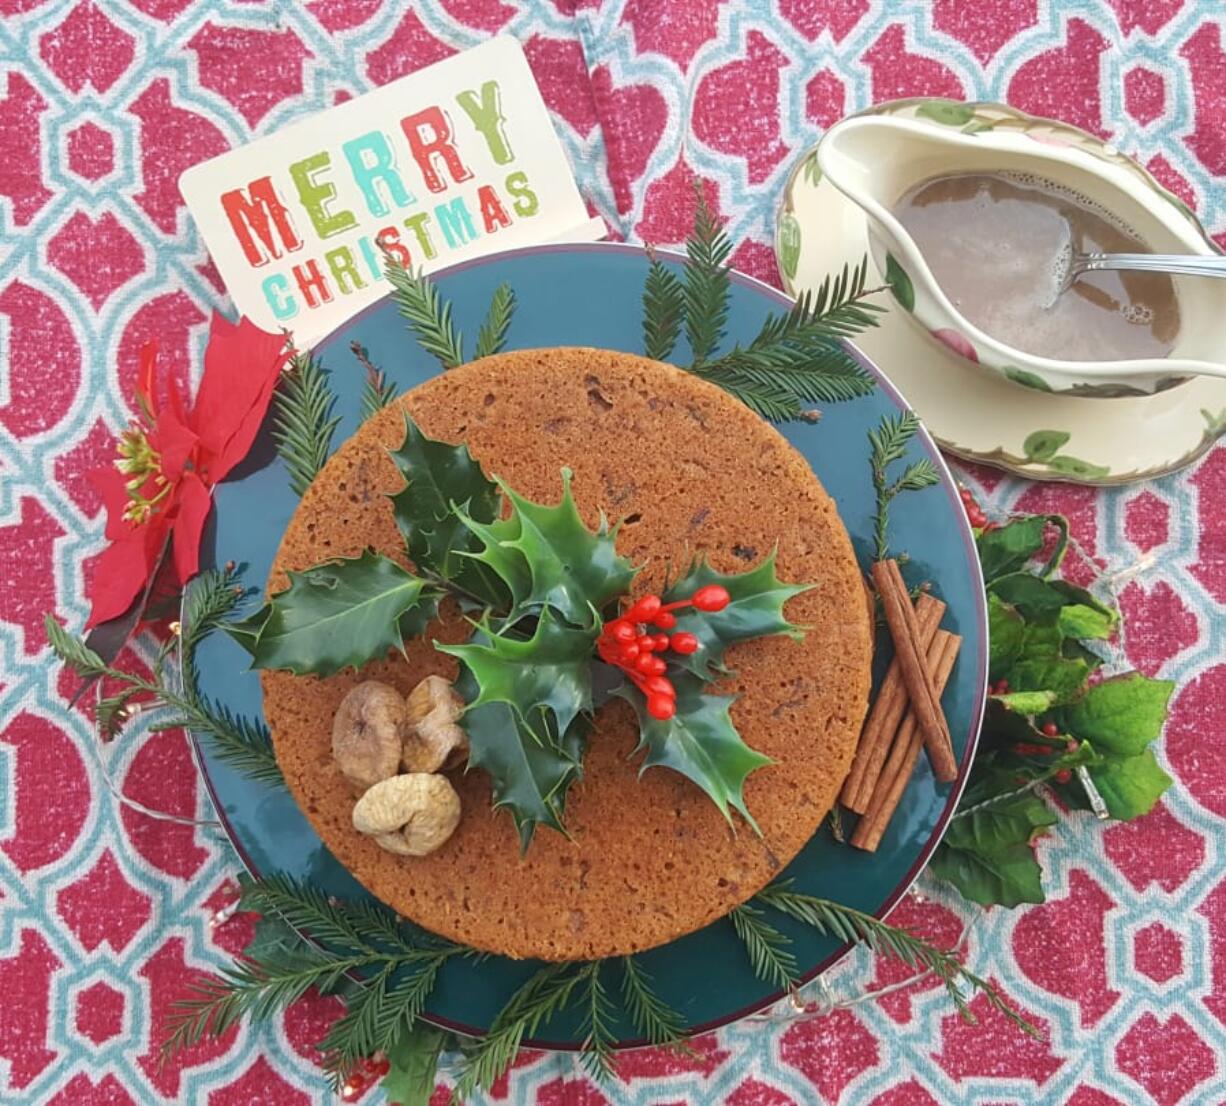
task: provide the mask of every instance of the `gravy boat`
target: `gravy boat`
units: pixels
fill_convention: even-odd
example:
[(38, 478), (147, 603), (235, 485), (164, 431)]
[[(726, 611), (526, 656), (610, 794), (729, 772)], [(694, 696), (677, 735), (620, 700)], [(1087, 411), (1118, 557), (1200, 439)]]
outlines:
[(840, 121), (825, 134), (816, 152), (823, 177), (867, 213), (872, 256), (897, 299), (918, 327), (966, 358), (1033, 389), (1098, 397), (1150, 394), (1180, 384), (1195, 375), (1226, 376), (1226, 280), (1173, 276), (1181, 318), (1176, 344), (1165, 358), (1103, 361), (1064, 361), (1033, 355), (1000, 342), (964, 318), (939, 287), (919, 249), (891, 210), (912, 187), (937, 176), (968, 172), (1011, 172), (1032, 174), (1076, 190), (1126, 222), (1154, 252), (1211, 255), (1219, 252), (1191, 211), (1131, 160), (1092, 139), (1078, 146), (1075, 128), (1060, 128), (1074, 136), (1067, 141), (1053, 138), (1053, 130), (1027, 126), (1041, 122), (1002, 105), (925, 100), (909, 116), (862, 114)]

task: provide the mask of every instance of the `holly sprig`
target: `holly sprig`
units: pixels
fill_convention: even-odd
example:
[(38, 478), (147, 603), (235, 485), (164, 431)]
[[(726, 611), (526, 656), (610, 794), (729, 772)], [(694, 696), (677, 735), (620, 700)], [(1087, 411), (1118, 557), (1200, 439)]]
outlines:
[(990, 697), (969, 782), (929, 870), (952, 883), (964, 897), (979, 903), (1012, 906), (1045, 901), (1042, 867), (1032, 844), (1058, 821), (1047, 796), (1056, 796), (1065, 807), (1093, 810), (1108, 819), (1129, 820), (1147, 813), (1172, 782), (1156, 760), (1152, 746), (1163, 726), (1174, 684), (1129, 670), (1100, 680), (1096, 674), (1103, 664), (1102, 646), (1115, 632), (1120, 620), (1118, 609), (1057, 575), (1068, 546), (1068, 523), (1059, 516), (1019, 516), (998, 527), (979, 514), (976, 541), (988, 593)]

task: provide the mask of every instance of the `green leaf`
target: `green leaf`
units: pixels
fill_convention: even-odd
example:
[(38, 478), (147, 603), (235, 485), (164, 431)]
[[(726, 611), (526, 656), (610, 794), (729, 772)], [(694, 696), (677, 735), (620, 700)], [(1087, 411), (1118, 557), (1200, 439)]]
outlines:
[(929, 867), (933, 874), (952, 883), (966, 899), (986, 906), (996, 904), (1012, 907), (1025, 903), (1041, 903), (1046, 900), (1041, 883), (1041, 869), (1029, 844), (1015, 844), (989, 852), (955, 847), (946, 840), (935, 853)]
[(1134, 672), (1105, 680), (1088, 690), (1085, 695), (1069, 706), (1062, 714), (1063, 728), (1081, 738), (1092, 741), (1097, 748), (1124, 756), (1133, 756), (1141, 753), (1160, 733), (1167, 716), (1168, 703), (1174, 688), (1173, 681), (1152, 679)]
[(1022, 657), (1005, 673), (1013, 692), (1047, 692), (1052, 694), (1054, 702), (1063, 701), (1078, 691), (1084, 683), (1089, 673), (1089, 667), (1085, 661), (1079, 658), (1067, 658), (1062, 655), (1052, 656), (1033, 655), (1028, 657), (1025, 643)]
[(681, 282), (670, 269), (652, 255), (644, 286), (643, 299), (643, 328), (645, 357), (662, 361), (670, 356), (680, 335), (685, 315), (685, 297)]
[(1115, 627), (1115, 620), (1108, 614), (1089, 606), (1078, 604), (1071, 604), (1060, 608), (1057, 620), (1057, 625), (1061, 633), (1074, 639), (1105, 639), (1110, 637)]
[[(498, 486), (487, 478), (465, 444), (454, 445), (426, 437), (406, 410), (404, 441), (390, 456), (406, 482), (404, 488), (390, 497), (396, 523), (405, 540), (409, 556), (420, 571), (434, 574), (494, 606), (505, 606), (510, 597), (496, 577), (468, 555), (482, 546), (465, 519), (489, 524), (497, 517), (499, 502)], [(463, 507), (463, 517), (454, 510), (455, 506)]]
[(473, 357), (478, 359), (495, 354), (501, 351), (505, 345), (510, 323), (516, 306), (515, 293), (509, 284), (503, 282), (494, 290), (487, 315), (479, 330)]
[(745, 804), (743, 790), (745, 780), (753, 770), (771, 763), (770, 759), (747, 746), (733, 725), (729, 711), (734, 698), (703, 694), (701, 680), (678, 671), (672, 678), (677, 691), (676, 712), (669, 720), (657, 720), (647, 713), (645, 700), (642, 693), (624, 686), (615, 693), (631, 702), (639, 717), (640, 741), (636, 751), (647, 750), (641, 771), (657, 766), (668, 767), (682, 774), (703, 789), (731, 825), (730, 808), (739, 812), (756, 831), (757, 827)]
[(1003, 372), (1008, 379), (1018, 384), (1038, 391), (1051, 392), (1052, 388), (1045, 379), (1033, 372), (1010, 366), (1003, 366)]
[(435, 1089), (438, 1059), (450, 1034), (417, 1019), (407, 1031), (402, 1032), (396, 1042), (386, 1053), (390, 1068), (380, 1084), (388, 1103), (397, 1103), (401, 1106), (428, 1106)]
[(529, 501), (504, 484), (501, 489), (512, 507), (511, 517), (486, 526), (475, 522), (463, 511), (459, 516), (484, 547), (471, 558), (496, 572), (508, 589), (513, 603), (512, 618), (549, 607), (574, 626), (594, 626), (604, 605), (627, 592), (638, 570), (616, 552), (615, 539), (603, 517), (596, 532), (586, 529), (570, 492), (570, 470), (562, 470), (563, 496), (558, 504), (550, 506)]
[(1055, 702), (1056, 695), (1053, 691), (1045, 690), (1043, 691), (1023, 691), (991, 696), (1002, 706), (1013, 713), (1029, 716), (1040, 714), (1050, 708)]
[(1053, 471), (1084, 479), (1097, 479), (1109, 476), (1111, 471), (1108, 466), (1098, 465), (1066, 455), (1058, 455), (1047, 461), (1048, 468)]
[(822, 173), (818, 157), (816, 151), (805, 160), (802, 170), (803, 178), (809, 183), (815, 186), (819, 184), (822, 178)]
[[(589, 724), (581, 714), (560, 737), (551, 715), (538, 712), (530, 726), (508, 702), (493, 701), (484, 705), (468, 707), (460, 721), (470, 741), (469, 769), (483, 769), (490, 777), (495, 808), (507, 808), (520, 835), (521, 847), (526, 850), (538, 825), (545, 825), (564, 834), (563, 813), (567, 789), (579, 777)], [(466, 703), (472, 703), (480, 694), (479, 684), (465, 665), (454, 686)]]
[(1042, 549), (1045, 529), (1048, 521), (1048, 516), (1036, 515), (1015, 520), (1003, 526), (981, 533), (976, 540), (985, 581), (990, 584), (1001, 576), (1018, 571)]
[(686, 331), (695, 367), (709, 359), (724, 336), (729, 307), (730, 281), (728, 266), (732, 245), (719, 220), (708, 206), (701, 183), (695, 180), (697, 204), (693, 229), (686, 242), (687, 260), (684, 272), (684, 289)]
[(1072, 436), (1066, 432), (1051, 430), (1036, 430), (1027, 437), (1023, 443), (1023, 453), (1027, 460), (1039, 462), (1049, 461)]
[(973, 107), (964, 102), (944, 99), (927, 99), (916, 108), (916, 116), (932, 120), (943, 125), (960, 127), (972, 121), (975, 113)]
[(1087, 769), (1111, 816), (1119, 820), (1129, 820), (1148, 813), (1162, 794), (1170, 787), (1173, 781), (1158, 764), (1152, 749), (1147, 748), (1139, 754), (1127, 758), (1107, 757), (1102, 764)]
[(1050, 583), (1030, 572), (1020, 571), (997, 578), (988, 587), (988, 592), (1016, 608), (1027, 620), (1051, 623), (1056, 619), (1059, 613), (1069, 602), (1068, 597)]
[(797, 271), (801, 246), (801, 230), (799, 222), (791, 212), (784, 212), (779, 224), (779, 257), (782, 270), (789, 280), (794, 279)]
[(540, 711), (551, 711), (557, 731), (566, 731), (579, 713), (592, 710), (591, 660), (599, 624), (585, 630), (561, 623), (548, 608), (543, 610), (530, 640), (490, 632), (488, 625), (468, 643), (455, 645), (435, 644), (438, 651), (459, 658), (480, 687), (478, 696), (468, 701), (471, 708), (492, 703), (507, 703), (528, 726), (537, 727)]
[(1020, 656), (1025, 635), (1025, 623), (1019, 613), (994, 594), (988, 593), (989, 634), (989, 679), (994, 682), (1002, 678)]
[(358, 557), (325, 563), (298, 573), (289, 573), (290, 587), (272, 597), (266, 621), (254, 644), (253, 668), (289, 669), (296, 674), (329, 675), (349, 666), (357, 668), (403, 645), (398, 622), (409, 610), (436, 597), (420, 579), (386, 557), (368, 550)]
[(730, 602), (722, 611), (700, 612), (689, 606), (676, 611), (677, 630), (692, 632), (699, 642), (697, 652), (677, 659), (679, 665), (704, 680), (712, 680), (725, 669), (725, 651), (736, 643), (774, 634), (784, 634), (797, 639), (804, 635), (784, 616), (783, 607), (789, 599), (814, 586), (785, 584), (776, 575), (776, 551), (772, 552), (760, 565), (744, 573), (728, 575), (715, 571), (704, 558), (699, 558), (685, 575), (668, 588), (663, 598), (666, 603), (690, 597), (699, 588), (713, 584), (721, 585), (729, 592)]
[(289, 370), (282, 374), (273, 401), (274, 412), (271, 433), (279, 455), (289, 471), (292, 490), (301, 497), (323, 468), (330, 454), (333, 437), (341, 417), (332, 415), (335, 400), (322, 365), (310, 354), (297, 354), (291, 360)]
[(909, 313), (914, 312), (915, 298), (913, 285), (909, 276), (893, 255), (887, 252), (886, 263), (885, 280), (902, 308)]

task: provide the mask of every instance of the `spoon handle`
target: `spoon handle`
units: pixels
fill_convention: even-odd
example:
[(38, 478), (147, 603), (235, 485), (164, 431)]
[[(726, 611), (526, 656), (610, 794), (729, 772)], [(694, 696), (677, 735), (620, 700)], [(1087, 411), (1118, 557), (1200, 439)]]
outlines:
[(1226, 277), (1226, 255), (1169, 255), (1138, 253), (1124, 253), (1110, 254), (1092, 253), (1075, 256), (1072, 268), (1078, 272), (1109, 270), (1122, 270), (1160, 272), (1182, 275)]

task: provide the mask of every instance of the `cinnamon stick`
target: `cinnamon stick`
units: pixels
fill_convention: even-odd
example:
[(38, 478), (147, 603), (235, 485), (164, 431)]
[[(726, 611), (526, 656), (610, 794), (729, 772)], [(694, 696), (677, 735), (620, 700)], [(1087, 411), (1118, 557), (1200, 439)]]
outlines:
[[(861, 734), (851, 769), (841, 793), (841, 800), (844, 806), (856, 813), (862, 814), (866, 811), (893, 738), (906, 711), (908, 700), (899, 662), (896, 656), (888, 669)], [(921, 595), (915, 607), (920, 646), (926, 651), (947, 608), (945, 603), (929, 594)]]
[[(870, 852), (876, 850), (913, 774), (923, 741), (914, 710), (908, 712), (897, 734), (889, 756), (882, 770), (867, 811), (861, 818), (851, 838), (851, 845)], [(961, 643), (961, 637), (940, 629), (935, 635), (928, 649), (927, 660), (931, 663), (938, 694), (944, 689), (954, 666)]]
[(926, 660), (909, 594), (896, 562), (891, 559), (875, 563), (872, 568), (874, 582), (881, 597), (886, 618), (894, 644), (907, 694), (936, 777), (940, 782), (950, 782), (956, 778), (957, 766), (953, 755), (952, 742)]

